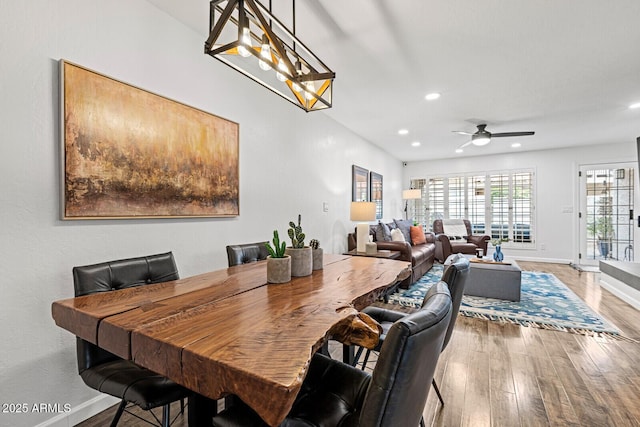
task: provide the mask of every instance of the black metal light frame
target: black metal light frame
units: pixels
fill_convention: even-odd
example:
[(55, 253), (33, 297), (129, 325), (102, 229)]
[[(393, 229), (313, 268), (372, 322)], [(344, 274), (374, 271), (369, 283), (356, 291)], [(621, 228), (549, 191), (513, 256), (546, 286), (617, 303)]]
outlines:
[[(210, 5), (210, 34), (205, 43), (205, 53), (227, 65), (308, 112), (331, 108), (334, 73), (295, 36), (295, 0), (293, 4), (294, 27), (292, 32), (265, 7), (258, 0), (211, 0)], [(254, 68), (258, 61), (265, 61), (273, 71), (285, 77), (283, 82), (273, 78), (274, 74), (262, 74), (266, 78), (261, 78), (258, 72), (254, 72), (249, 68)], [(268, 39), (271, 51), (270, 59), (261, 55), (260, 45), (264, 36)], [(251, 46), (245, 46), (242, 40), (244, 27), (249, 27)], [(241, 58), (239, 51), (243, 46), (253, 58)], [(226, 28), (227, 36), (233, 35), (229, 41), (216, 44), (222, 37)], [(232, 33), (228, 31), (228, 26), (235, 26)], [(281, 59), (285, 67), (278, 66)]]

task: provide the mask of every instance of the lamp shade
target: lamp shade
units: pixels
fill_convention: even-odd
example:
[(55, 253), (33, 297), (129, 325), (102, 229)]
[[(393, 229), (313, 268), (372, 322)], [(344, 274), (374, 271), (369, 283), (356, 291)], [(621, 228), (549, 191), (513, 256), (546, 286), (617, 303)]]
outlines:
[(376, 203), (372, 202), (352, 202), (350, 210), (350, 217), (352, 221), (372, 221), (376, 219)]
[(406, 200), (413, 199), (420, 199), (421, 197), (421, 190), (419, 189), (410, 189), (406, 190), (403, 190), (402, 194), (402, 198)]

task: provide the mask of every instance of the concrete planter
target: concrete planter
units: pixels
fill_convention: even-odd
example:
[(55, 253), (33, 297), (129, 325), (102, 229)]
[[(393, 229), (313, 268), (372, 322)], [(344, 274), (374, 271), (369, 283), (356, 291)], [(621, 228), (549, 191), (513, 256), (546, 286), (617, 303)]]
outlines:
[(270, 256), (267, 257), (267, 283), (285, 283), (291, 281), (291, 258), (289, 255), (286, 255), (282, 258), (273, 258)]
[(319, 270), (323, 269), (323, 250), (322, 248), (318, 248), (316, 249), (312, 249), (312, 262), (313, 266), (312, 269), (315, 270)]
[(291, 256), (291, 275), (294, 277), (299, 277), (311, 275), (313, 267), (312, 248), (307, 246), (303, 248), (296, 248), (288, 247), (284, 250), (286, 254)]

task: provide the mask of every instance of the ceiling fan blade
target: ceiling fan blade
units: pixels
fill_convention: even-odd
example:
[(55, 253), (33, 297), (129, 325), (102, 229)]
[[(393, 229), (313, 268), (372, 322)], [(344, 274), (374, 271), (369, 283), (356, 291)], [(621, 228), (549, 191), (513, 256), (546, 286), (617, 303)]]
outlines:
[(533, 135), (536, 133), (532, 131), (526, 131), (524, 132), (511, 132), (495, 133), (491, 133), (492, 137), (507, 137), (524, 136), (528, 136)]
[(469, 140), (469, 141), (465, 143), (458, 147), (458, 149), (462, 149), (472, 144), (472, 140)]
[(471, 133), (463, 131), (453, 131), (451, 132), (463, 135), (467, 135), (470, 136), (474, 134), (472, 133)]

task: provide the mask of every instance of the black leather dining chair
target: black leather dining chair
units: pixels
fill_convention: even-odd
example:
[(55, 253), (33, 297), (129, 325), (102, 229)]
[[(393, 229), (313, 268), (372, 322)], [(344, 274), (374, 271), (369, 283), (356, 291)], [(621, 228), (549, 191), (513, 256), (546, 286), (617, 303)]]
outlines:
[[(307, 426), (354, 426), (367, 427), (423, 425), (422, 414), (430, 388), (429, 383), (433, 377), (451, 315), (452, 306), (447, 284), (438, 281), (427, 293), (422, 309), (396, 321), (389, 329), (375, 368), (371, 374), (318, 353), (314, 355), (303, 383), (291, 411), (280, 427)], [(247, 406), (241, 402), (213, 417), (213, 427), (246, 426), (263, 426), (267, 425)]]
[[(137, 365), (130, 360), (123, 359), (80, 338), (77, 338), (77, 359), (79, 373), (85, 384), (94, 389), (122, 399), (110, 426), (115, 427), (118, 423), (129, 402), (145, 410), (163, 407), (162, 422), (151, 412), (156, 422), (165, 427), (170, 426), (170, 416), (169, 405), (173, 402), (184, 399), (190, 393), (187, 389), (160, 375)], [(113, 261), (73, 268), (75, 297), (174, 280), (179, 278), (173, 254), (169, 253)]]
[(259, 242), (246, 244), (238, 244), (226, 246), (228, 261), (228, 266), (231, 267), (236, 265), (240, 265), (266, 259), (269, 254), (266, 245), (267, 241), (263, 242)]
[[(470, 266), (469, 260), (461, 254), (459, 254), (450, 260), (452, 262), (445, 268), (441, 280), (448, 284), (452, 300), (452, 316), (445, 335), (442, 351), (444, 351), (450, 340), (454, 329), (466, 284), (469, 276)], [(435, 378), (434, 377), (432, 384), (442, 405), (444, 405), (444, 401), (441, 394)]]
[[(447, 328), (442, 350), (444, 351), (451, 338), (453, 332), (470, 269), (470, 264), (468, 259), (461, 254), (458, 254), (450, 259), (451, 262), (444, 270), (441, 280), (447, 284), (452, 300), (452, 314), (451, 319)], [(369, 315), (381, 325), (383, 330), (378, 345), (373, 351), (379, 351), (385, 339), (389, 329), (397, 320), (407, 316), (406, 313), (373, 306), (363, 309), (363, 312)], [(441, 403), (444, 405), (444, 401), (434, 377), (432, 384)], [(362, 371), (366, 368), (369, 357), (372, 350), (367, 350), (365, 357), (362, 363)], [(360, 347), (356, 353), (353, 365), (356, 366), (364, 348)], [(427, 301), (424, 299), (423, 304)]]

